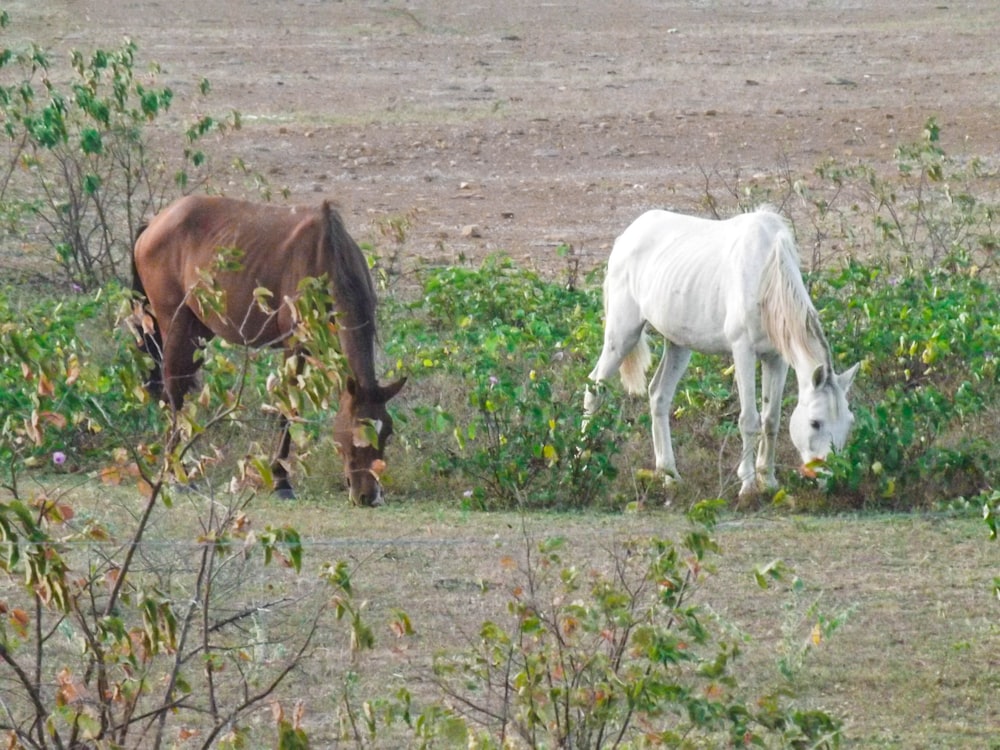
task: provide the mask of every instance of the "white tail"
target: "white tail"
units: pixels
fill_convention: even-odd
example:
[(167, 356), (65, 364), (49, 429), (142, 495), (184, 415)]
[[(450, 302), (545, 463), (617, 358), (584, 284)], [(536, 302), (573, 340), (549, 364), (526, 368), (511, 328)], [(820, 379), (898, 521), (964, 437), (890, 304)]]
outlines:
[(620, 373), (623, 385), (627, 392), (634, 395), (644, 395), (646, 391), (646, 380), (645, 373), (651, 363), (651, 354), (645, 331), (640, 336), (637, 343), (621, 362)]

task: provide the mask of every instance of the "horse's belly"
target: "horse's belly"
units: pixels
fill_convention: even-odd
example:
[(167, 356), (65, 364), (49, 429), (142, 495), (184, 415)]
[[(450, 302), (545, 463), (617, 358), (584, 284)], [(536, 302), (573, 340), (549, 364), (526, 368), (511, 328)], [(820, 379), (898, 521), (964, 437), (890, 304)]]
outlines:
[(647, 301), (643, 306), (647, 322), (668, 340), (679, 346), (706, 353), (724, 353), (731, 350), (731, 344), (726, 334), (726, 322), (727, 312), (721, 292), (712, 286), (668, 284), (660, 287), (659, 291), (652, 290), (646, 295)]
[(282, 347), (290, 332), (281, 325), (282, 317), (277, 310), (264, 311), (254, 302), (248, 305), (229, 305), (223, 313), (210, 313), (206, 310), (202, 317), (208, 327), (218, 336), (234, 344), (256, 347)]

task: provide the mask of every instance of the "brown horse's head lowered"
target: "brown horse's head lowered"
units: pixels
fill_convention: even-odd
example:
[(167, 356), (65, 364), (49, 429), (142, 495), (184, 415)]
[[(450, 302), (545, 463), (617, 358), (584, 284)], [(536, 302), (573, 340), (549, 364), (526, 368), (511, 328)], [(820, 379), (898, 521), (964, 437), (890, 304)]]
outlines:
[[(375, 288), (363, 253), (347, 232), (337, 211), (326, 202), (317, 210), (254, 204), (220, 197), (189, 196), (176, 201), (155, 217), (136, 239), (133, 257), (135, 293), (150, 309), (152, 324), (142, 327), (143, 348), (155, 359), (149, 382), (152, 391), (164, 394), (172, 410), (179, 409), (201, 362), (195, 352), (214, 335), (243, 346), (285, 348), (287, 356), (297, 353), (293, 331), (296, 321), (295, 303), (302, 279), (324, 277), (329, 280), (340, 345), (351, 373), (342, 392), (334, 430), (353, 502), (368, 505), (382, 502), (380, 475), (384, 469), (384, 451), (393, 426), (385, 404), (404, 386), (405, 378), (383, 387), (375, 375)], [(284, 496), (294, 496), (286, 469), (291, 440), (285, 418), (274, 463), (275, 491)], [(217, 304), (202, 307), (195, 292), (207, 273), (212, 275)], [(217, 270), (220, 250), (237, 250), (239, 267)], [(273, 310), (259, 304), (261, 288), (279, 306)]]
[(385, 445), (393, 431), (393, 421), (384, 405), (403, 387), (404, 381), (399, 380), (387, 386), (376, 385), (373, 392), (366, 390), (352, 378), (348, 378), (346, 388), (340, 393), (340, 406), (334, 424), (334, 442), (343, 460), (344, 472), (350, 487), (352, 499), (363, 504), (378, 505), (382, 503), (382, 491), (380, 477), (385, 468), (383, 457)]

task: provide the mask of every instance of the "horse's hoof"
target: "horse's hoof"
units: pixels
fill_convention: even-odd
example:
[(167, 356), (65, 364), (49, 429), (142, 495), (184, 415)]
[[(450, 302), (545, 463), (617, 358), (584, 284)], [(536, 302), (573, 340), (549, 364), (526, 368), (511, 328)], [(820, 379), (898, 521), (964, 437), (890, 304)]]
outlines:
[(279, 499), (286, 500), (295, 500), (296, 496), (294, 490), (290, 487), (284, 487), (275, 489), (275, 494)]
[(681, 485), (681, 480), (679, 476), (667, 473), (662, 473), (662, 483), (665, 490), (672, 490), (677, 488)]

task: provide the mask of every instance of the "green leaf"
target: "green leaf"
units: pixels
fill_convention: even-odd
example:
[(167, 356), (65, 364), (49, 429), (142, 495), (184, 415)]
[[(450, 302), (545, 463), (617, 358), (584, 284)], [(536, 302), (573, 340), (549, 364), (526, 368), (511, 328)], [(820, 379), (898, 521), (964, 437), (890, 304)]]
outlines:
[(301, 572), (303, 546), (300, 535), (296, 530), (290, 527), (285, 527), (284, 532), (284, 542), (287, 548), (290, 560), (293, 567), (296, 572)]
[(563, 536), (554, 536), (552, 537), (548, 537), (540, 542), (538, 546), (539, 550), (542, 554), (550, 554), (565, 547), (566, 543), (566, 538)]
[(984, 521), (989, 529), (989, 538), (992, 540), (996, 540), (998, 536), (998, 516), (989, 503), (984, 503), (983, 512)]
[(85, 154), (92, 155), (102, 154), (103, 150), (103, 142), (100, 132), (92, 128), (88, 128), (81, 131), (80, 142), (81, 149)]
[(780, 559), (776, 559), (763, 566), (754, 569), (753, 574), (755, 580), (758, 586), (762, 589), (768, 589), (772, 581), (780, 581), (789, 571), (788, 566)]
[(372, 421), (367, 419), (358, 421), (354, 428), (352, 436), (353, 443), (355, 447), (373, 447), (378, 448), (379, 444), (379, 433)]
[(310, 746), (308, 738), (305, 732), (300, 728), (294, 727), (288, 720), (283, 720), (279, 723), (278, 750), (309, 750)]
[(99, 175), (89, 174), (84, 177), (84, 192), (88, 195), (95, 195), (102, 185), (102, 181)]

